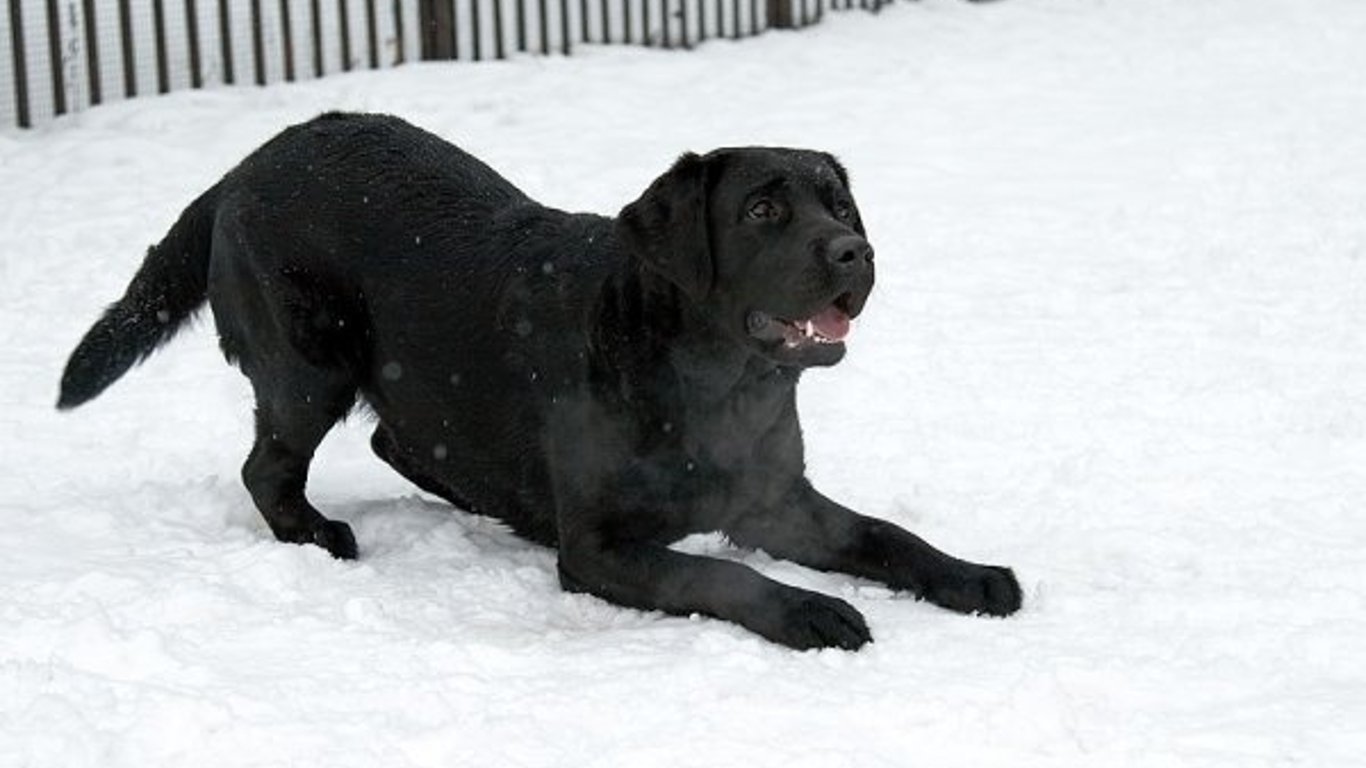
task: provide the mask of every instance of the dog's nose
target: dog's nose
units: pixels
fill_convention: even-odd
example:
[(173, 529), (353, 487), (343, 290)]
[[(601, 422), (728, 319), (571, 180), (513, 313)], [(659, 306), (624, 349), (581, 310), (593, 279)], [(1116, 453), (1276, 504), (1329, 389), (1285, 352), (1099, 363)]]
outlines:
[(857, 235), (841, 235), (829, 243), (826, 256), (831, 265), (842, 271), (854, 271), (866, 268), (873, 261), (873, 250), (870, 244), (863, 238)]

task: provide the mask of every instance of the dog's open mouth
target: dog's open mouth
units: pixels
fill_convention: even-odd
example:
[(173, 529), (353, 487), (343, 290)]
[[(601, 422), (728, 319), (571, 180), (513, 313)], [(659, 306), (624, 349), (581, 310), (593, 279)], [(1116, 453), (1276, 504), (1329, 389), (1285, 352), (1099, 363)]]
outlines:
[(849, 310), (850, 295), (846, 292), (829, 305), (808, 317), (797, 319), (788, 319), (756, 310), (750, 313), (747, 319), (748, 330), (751, 336), (762, 341), (775, 342), (781, 340), (784, 348), (795, 349), (816, 345), (832, 345), (841, 343), (849, 335), (852, 320)]

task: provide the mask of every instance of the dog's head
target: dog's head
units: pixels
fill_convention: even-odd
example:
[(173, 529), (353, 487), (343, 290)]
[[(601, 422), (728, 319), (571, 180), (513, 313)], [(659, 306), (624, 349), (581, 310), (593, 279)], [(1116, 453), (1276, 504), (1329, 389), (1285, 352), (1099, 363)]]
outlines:
[(796, 366), (833, 365), (843, 357), (851, 320), (861, 312), (874, 282), (873, 256), (843, 168), (829, 153), (777, 148), (719, 149), (703, 156), (686, 153), (638, 199), (625, 207), (616, 222), (619, 239), (644, 263), (676, 285), (709, 319), (741, 344), (779, 364)]

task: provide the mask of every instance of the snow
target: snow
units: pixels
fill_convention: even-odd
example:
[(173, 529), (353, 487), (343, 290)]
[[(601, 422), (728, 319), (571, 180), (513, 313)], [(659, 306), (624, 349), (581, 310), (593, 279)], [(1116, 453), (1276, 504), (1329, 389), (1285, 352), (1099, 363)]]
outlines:
[[(982, 5), (928, 0), (740, 43), (712, 42), (689, 54), (616, 48), (474, 66), (421, 65), (263, 89), (221, 89), (108, 105), (29, 132), (0, 136), (0, 766), (440, 766), (1358, 765), (1366, 749), (1366, 521), (1366, 4), (1349, 0), (1013, 1)], [(839, 367), (807, 376), (801, 402), (813, 477), (834, 498), (909, 527), (956, 555), (1014, 566), (1027, 592), (1024, 611), (1005, 621), (956, 616), (862, 581), (729, 550), (712, 535), (679, 546), (747, 562), (777, 578), (845, 597), (866, 614), (877, 641), (862, 652), (791, 653), (723, 622), (640, 613), (558, 590), (553, 554), (421, 494), (370, 455), (366, 419), (356, 416), (323, 443), (310, 486), (320, 508), (355, 526), (362, 559), (337, 563), (320, 550), (274, 543), (236, 478), (250, 441), (249, 387), (219, 356), (205, 321), (87, 406), (68, 415), (52, 409), (64, 357), (185, 204), (278, 129), (332, 107), (393, 112), (463, 145), (548, 205), (612, 213), (685, 150), (755, 142), (828, 148), (847, 164), (879, 259), (879, 285)]]

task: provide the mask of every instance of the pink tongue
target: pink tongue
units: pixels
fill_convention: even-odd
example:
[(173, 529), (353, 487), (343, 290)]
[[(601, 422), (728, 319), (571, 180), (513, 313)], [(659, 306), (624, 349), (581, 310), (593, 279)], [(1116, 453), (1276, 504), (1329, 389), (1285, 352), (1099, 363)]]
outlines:
[(849, 316), (842, 310), (832, 305), (809, 319), (820, 334), (828, 339), (836, 341), (843, 340), (849, 333), (851, 322)]

